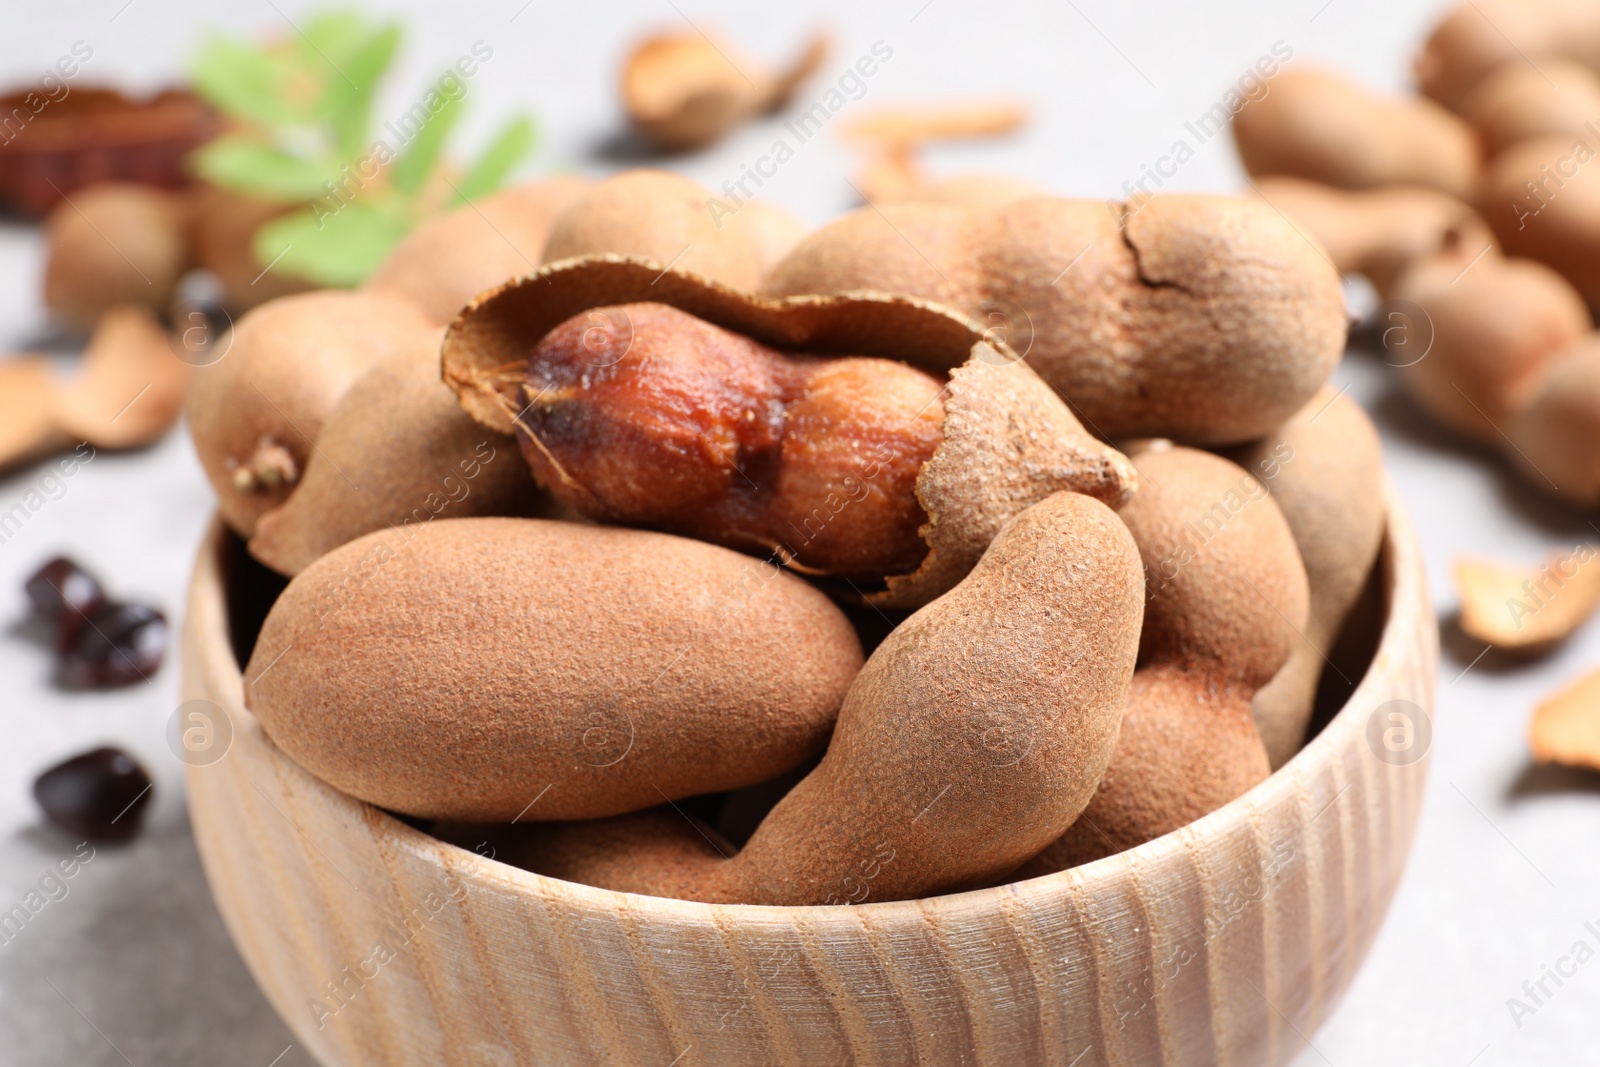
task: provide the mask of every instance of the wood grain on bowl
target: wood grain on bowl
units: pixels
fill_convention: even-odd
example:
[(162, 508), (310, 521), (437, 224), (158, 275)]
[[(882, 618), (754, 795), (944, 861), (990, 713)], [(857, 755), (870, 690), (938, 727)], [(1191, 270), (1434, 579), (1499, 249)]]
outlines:
[(184, 641), (184, 696), (219, 704), (234, 726), (226, 756), (188, 769), (192, 821), (214, 897), (244, 960), (301, 1043), (329, 1067), (456, 1064), (1004, 1064), (1283, 1064), (1302, 1048), (1345, 991), (1381, 924), (1409, 852), (1427, 772), (1425, 744), (1410, 753), (1388, 750), (1368, 726), (1390, 727), (1389, 713), (1423, 717), (1432, 706), (1437, 635), (1409, 522), (1391, 492), (1381, 577), (1388, 607), (1376, 658), (1346, 706), (1289, 764), (1238, 800), (1171, 835), (1083, 867), (998, 888), (914, 901), (811, 908), (720, 906), (615, 893), (538, 876), (439, 841), (316, 780), (271, 745), (242, 704), (242, 678), (227, 635), (228, 579), (243, 547), (216, 524), (197, 562)]

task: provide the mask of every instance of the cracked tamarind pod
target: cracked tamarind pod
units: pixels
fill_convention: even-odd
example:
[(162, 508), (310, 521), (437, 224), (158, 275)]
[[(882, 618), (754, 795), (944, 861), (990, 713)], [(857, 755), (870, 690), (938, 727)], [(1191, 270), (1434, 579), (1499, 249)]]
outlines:
[(1012, 351), (963, 314), (914, 298), (874, 292), (769, 300), (737, 292), (646, 259), (607, 254), (557, 263), (481, 297), (452, 324), (442, 348), (443, 376), (470, 417), (489, 430), (522, 437), (532, 470), (560, 504), (603, 521), (653, 525), (743, 548), (855, 586), (847, 592), (878, 607), (917, 608), (959, 583), (1007, 520), (1058, 490), (1086, 493), (1115, 507), (1136, 490), (1136, 476), (1125, 456), (1088, 434), (1057, 395)]
[(1252, 718), (1251, 697), (1277, 674), (1301, 636), (1308, 610), (1307, 578), (1289, 524), (1259, 480), (1226, 459), (1204, 452), (1155, 442), (1129, 451), (1145, 478), (1140, 494), (1119, 512), (1138, 545), (1145, 569), (1147, 598), (1136, 670), (1113, 757), (1088, 807), (1070, 829), (1015, 873), (1017, 878), (1040, 876), (1120, 852), (1182, 827), (1242, 795), (1270, 774), (1269, 758)]
[(1058, 493), (1022, 512), (1005, 526), (964, 581), (896, 627), (861, 668), (846, 697), (822, 763), (775, 806), (731, 860), (676, 811), (656, 810), (612, 820), (543, 825), (511, 834), (499, 857), (547, 875), (617, 890), (722, 903), (814, 905), (914, 898), (984, 884), (1012, 869), (1069, 826), (1092, 794), (1113, 747), (1139, 640), (1142, 583), (1137, 547), (1111, 509), (1081, 494)]
[[(663, 529), (776, 558), (805, 572), (872, 584), (914, 580), (932, 564), (971, 564), (985, 545), (966, 546), (935, 559), (939, 489), (923, 481), (955, 480), (947, 468), (976, 469), (998, 459), (982, 435), (998, 426), (1016, 436), (1031, 409), (1043, 409), (1063, 439), (1045, 441), (1037, 460), (1055, 465), (1013, 472), (1010, 487), (998, 479), (993, 489), (1019, 491), (1021, 498), (996, 502), (1010, 513), (1068, 483), (1117, 501), (1128, 491), (1127, 471), (1110, 450), (1092, 443), (1022, 366), (961, 367), (949, 383), (893, 360), (861, 357), (813, 357), (782, 352), (663, 304), (628, 304), (575, 316), (540, 338), (529, 356), (516, 432), (537, 481), (565, 505), (594, 520)], [(631, 341), (619, 358), (609, 346), (600, 358), (586, 342), (595, 321), (625, 323)], [(917, 604), (951, 586), (964, 570), (947, 572)]]
[[(597, 312), (627, 319), (634, 339), (625, 356), (601, 367), (583, 341), (592, 326), (588, 315), (571, 319), (539, 340), (528, 362), (525, 405), (518, 422), (518, 440), (538, 482), (574, 509), (598, 521), (653, 527), (757, 553), (774, 553), (808, 571), (868, 579), (913, 572), (928, 552), (917, 531), (927, 518), (914, 494), (916, 478), (942, 438), (941, 384), (929, 374), (886, 359), (793, 357), (664, 305), (635, 304)], [(834, 517), (823, 501), (832, 492), (842, 492), (849, 504)]]
[(437, 347), (438, 331), (409, 302), (377, 293), (324, 290), (274, 299), (243, 315), (218, 345), (224, 355), (214, 363), (196, 369), (187, 402), (187, 418), (196, 452), (218, 498), (218, 510), (229, 527), (245, 539), (253, 535), (257, 518), (288, 500), (306, 467), (323, 424), (345, 392), (372, 366), (409, 349)]
[(1071, 405), (1088, 429), (1106, 439), (1159, 435), (1206, 445), (1238, 444), (1261, 437), (1289, 417), (1317, 392), (1342, 354), (1347, 326), (1338, 276), (1324, 255), (1278, 212), (1257, 200), (1201, 195), (1159, 195), (1123, 204), (1045, 197), (973, 203), (935, 202), (896, 203), (853, 212), (810, 234), (766, 276), (761, 291), (778, 297), (874, 290), (908, 294), (962, 309), (997, 332)]
[(859, 639), (839, 608), (801, 578), (723, 548), (665, 534), (535, 519), (449, 518), (367, 534), (326, 554), (295, 577), (272, 606), (246, 670), (245, 701), (271, 739), (301, 766), (351, 796), (390, 810), (423, 817), (477, 821), (591, 818), (638, 810), (679, 798), (754, 784), (798, 766), (822, 750), (862, 657)]

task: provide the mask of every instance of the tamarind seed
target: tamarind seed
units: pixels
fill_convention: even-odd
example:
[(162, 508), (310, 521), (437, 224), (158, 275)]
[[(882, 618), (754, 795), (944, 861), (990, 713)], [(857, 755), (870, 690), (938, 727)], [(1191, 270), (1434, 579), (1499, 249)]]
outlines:
[(102, 747), (75, 756), (43, 772), (33, 783), (33, 795), (49, 822), (67, 833), (93, 840), (108, 841), (125, 840), (137, 834), (143, 813), (151, 798), (151, 780), (147, 772), (132, 756), (118, 748)]

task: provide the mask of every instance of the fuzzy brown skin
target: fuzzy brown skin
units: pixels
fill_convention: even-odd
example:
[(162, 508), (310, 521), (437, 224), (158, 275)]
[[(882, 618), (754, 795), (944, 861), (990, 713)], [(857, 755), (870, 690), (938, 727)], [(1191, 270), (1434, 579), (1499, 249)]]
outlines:
[(1307, 573), (1310, 599), (1307, 622), (1288, 660), (1271, 681), (1257, 691), (1251, 703), (1255, 723), (1274, 769), (1286, 763), (1303, 744), (1321, 674), (1350, 610), (1359, 598), (1381, 547), (1385, 523), (1381, 445), (1375, 428), (1359, 406), (1331, 387), (1326, 387), (1278, 431), (1259, 442), (1230, 452), (1228, 457), (1261, 479), (1289, 524)]
[(410, 348), (368, 370), (346, 393), (328, 419), (297, 488), (285, 504), (261, 516), (249, 544), (251, 555), (278, 572), (292, 577), (326, 553), (362, 535), (392, 526), (423, 523), (439, 518), (548, 515), (553, 503), (531, 482), (513, 441), (480, 427), (462, 411), (452, 390), (440, 380), (437, 344)]
[(1497, 241), (1485, 222), (1465, 203), (1439, 191), (1410, 185), (1360, 191), (1343, 190), (1305, 179), (1264, 177), (1253, 183), (1256, 194), (1289, 217), (1325, 248), (1340, 274), (1364, 274), (1384, 298), (1390, 296), (1397, 278), (1415, 262), (1455, 251), (1462, 267), (1486, 248), (1497, 248)]
[(798, 764), (822, 749), (862, 654), (848, 620), (826, 597), (801, 580), (725, 549), (667, 535), (533, 519), (467, 518), (374, 533), (336, 549), (298, 575), (271, 609), (247, 671), (246, 701), (272, 739), (302, 766), (344, 792), (382, 807), (417, 816), (482, 821), (591, 818), (641, 809), (669, 799), (756, 783)]
[(1521, 143), (1498, 156), (1485, 175), (1479, 198), (1486, 217), (1508, 255), (1533, 259), (1558, 271), (1593, 307), (1600, 306), (1600, 159), (1600, 134), (1586, 130), (1579, 135), (1553, 136)]
[[(379, 294), (326, 290), (278, 299), (240, 318), (223, 341), (225, 357), (195, 372), (187, 404), (188, 423), (198, 457), (218, 497), (218, 509), (229, 527), (246, 539), (254, 535), (256, 520), (289, 498), (312, 453), (312, 445), (340, 398), (369, 368), (403, 352), (432, 347), (437, 352), (438, 330), (407, 302)], [(241, 469), (253, 470), (264, 453), (274, 452), (286, 457), (289, 476), (272, 482), (242, 480)]]
[(1505, 429), (1514, 446), (1506, 455), (1530, 483), (1575, 505), (1591, 508), (1600, 505), (1600, 335), (1590, 333), (1574, 343), (1554, 353), (1525, 406), (1512, 417)]
[(129, 183), (103, 183), (89, 187), (51, 210), (45, 221), (47, 256), (43, 286), (44, 302), (54, 316), (75, 329), (91, 330), (103, 313), (114, 306), (131, 304), (159, 316), (167, 313), (181, 275), (189, 268), (184, 209), (180, 195), (145, 185)]
[(1236, 198), (1171, 194), (1128, 205), (1047, 197), (970, 205), (937, 202), (893, 204), (851, 213), (812, 234), (766, 278), (762, 289), (773, 296), (875, 289), (907, 293), (959, 307), (1002, 335), (1050, 385), (1067, 398), (1090, 430), (1106, 438), (1159, 435), (1214, 445), (1254, 440), (1291, 415), (1321, 386), (1342, 351), (1346, 326), (1338, 276), (1324, 256), (1269, 205)]
[[(602, 828), (580, 823), (553, 827), (527, 850), (528, 861), (541, 873), (630, 891), (720, 902), (799, 905), (906, 899), (984, 883), (1013, 868), (1072, 823), (1093, 792), (1113, 748), (1137, 647), (1143, 585), (1133, 539), (1107, 507), (1079, 494), (1056, 494), (1011, 520), (963, 584), (903, 622), (874, 653), (851, 687), (826, 755), (817, 769), (779, 802), (735, 858), (722, 861), (663, 816), (635, 817)], [(618, 850), (636, 846), (631, 864), (619, 862)], [(660, 835), (670, 834), (679, 847), (660, 847)]]
[(1553, 270), (1531, 260), (1503, 258), (1491, 252), (1466, 269), (1455, 255), (1421, 261), (1402, 275), (1395, 287), (1394, 298), (1412, 302), (1424, 312), (1424, 320), (1410, 328), (1433, 334), (1426, 356), (1397, 355), (1394, 360), (1403, 385), (1415, 400), (1443, 425), (1470, 438), (1499, 446), (1503, 441), (1501, 431), (1528, 400), (1554, 353), (1583, 337), (1594, 325), (1580, 295)]
[(1592, 67), (1600, 67), (1600, 14), (1588, 0), (1541, 0), (1532, 4), (1518, 0), (1473, 0), (1450, 11), (1437, 25), (1414, 61), (1414, 74), (1423, 93), (1448, 107), (1459, 108), (1470, 92), (1490, 73), (1507, 65), (1536, 63), (1542, 67), (1545, 57), (1567, 57)]
[(1162, 836), (1235, 799), (1270, 773), (1269, 758), (1252, 721), (1250, 699), (1286, 662), (1308, 615), (1308, 583), (1288, 523), (1264, 488), (1241, 468), (1215, 455), (1160, 443), (1129, 453), (1142, 472), (1142, 492), (1119, 513), (1137, 542), (1146, 572), (1147, 604), (1133, 689), (1123, 714), (1122, 737), (1093, 799), (1077, 823), (1017, 873), (1029, 877), (1082, 864)]
[(532, 272), (542, 261), (545, 245), (555, 219), (589, 190), (591, 182), (574, 176), (558, 176), (504, 190), (425, 221), (400, 242), (365, 282), (362, 289), (394, 295), (414, 303), (428, 320), (443, 325), (449, 323), (472, 297), (511, 278)]
[(721, 227), (706, 206), (713, 194), (688, 178), (658, 170), (631, 170), (596, 184), (555, 219), (545, 248), (544, 262), (550, 263), (576, 256), (598, 253), (617, 253), (642, 255), (738, 289), (753, 289), (763, 272), (762, 248), (754, 227), (735, 226), (725, 218)]
[(1017, 200), (1051, 196), (1050, 190), (1031, 182), (1010, 176), (975, 173), (955, 176), (935, 181), (921, 183), (894, 197), (895, 202), (939, 202), (969, 205), (997, 206)]
[(809, 233), (809, 227), (801, 220), (784, 209), (764, 201), (748, 200), (732, 214), (722, 218), (723, 229), (730, 229), (752, 249), (755, 258), (757, 277), (762, 276), (787, 255)]
[(1493, 157), (1521, 142), (1553, 136), (1582, 136), (1588, 123), (1600, 116), (1600, 74), (1584, 64), (1557, 58), (1542, 58), (1536, 66), (1515, 61), (1496, 70), (1480, 81), (1462, 101), (1460, 112), (1478, 133), (1487, 157)]
[[(891, 361), (850, 357), (823, 359), (786, 354), (662, 304), (631, 304), (577, 315), (539, 340), (530, 357), (517, 438), (538, 482), (573, 509), (596, 520), (653, 527), (795, 562), (808, 570), (875, 580), (916, 570), (928, 552), (917, 531), (927, 518), (915, 496), (916, 477), (941, 440), (940, 384), (924, 372)], [(599, 329), (607, 342), (597, 350), (590, 340)]]
[(1382, 96), (1332, 71), (1295, 67), (1284, 71), (1267, 81), (1265, 94), (1246, 103), (1233, 118), (1232, 131), (1244, 168), (1253, 176), (1270, 175), (1300, 177), (1347, 189), (1369, 189), (1393, 185), (1417, 185), (1436, 189), (1462, 200), (1472, 197), (1481, 161), (1474, 132), (1463, 120), (1429, 99)]

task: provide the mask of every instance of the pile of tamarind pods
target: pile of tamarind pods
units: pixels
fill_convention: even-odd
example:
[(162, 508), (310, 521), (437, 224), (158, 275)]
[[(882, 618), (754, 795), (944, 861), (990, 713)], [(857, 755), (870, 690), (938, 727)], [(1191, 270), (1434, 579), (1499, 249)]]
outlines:
[[(1269, 206), (1253, 199), (1174, 195), (1114, 206), (1041, 194), (1018, 182), (963, 181), (846, 215), (812, 233), (775, 208), (753, 203), (713, 224), (704, 188), (667, 172), (632, 171), (594, 184), (562, 178), (510, 190), (480, 206), (502, 214), (491, 229), (472, 208), (432, 221), (407, 240), (360, 291), (285, 295), (238, 319), (228, 359), (198, 370), (189, 423), (223, 518), (257, 560), (290, 579), (268, 614), (245, 667), (245, 701), (274, 743), (311, 772), (354, 797), (431, 823), (442, 838), (479, 841), (498, 823), (499, 859), (600, 887), (726, 903), (819, 904), (910, 898), (1059, 870), (1153, 840), (1237, 798), (1303, 745), (1323, 664), (1371, 574), (1385, 527), (1377, 436), (1358, 408), (1325, 385), (1346, 339), (1341, 283), (1326, 257)], [(751, 808), (730, 822), (703, 801), (711, 794)]]
[(1600, 504), (1600, 344), (1592, 314), (1600, 302), (1600, 166), (1591, 165), (1600, 153), (1600, 8), (1572, 0), (1493, 0), (1463, 4), (1443, 17), (1415, 59), (1414, 72), (1422, 96), (1384, 97), (1329, 71), (1297, 68), (1279, 73), (1234, 119), (1235, 140), (1257, 195), (1292, 218), (1323, 245), (1341, 273), (1366, 275), (1386, 302), (1394, 362), (1409, 393), (1437, 422), (1467, 438), (1499, 448), (1531, 485), (1580, 507)]

